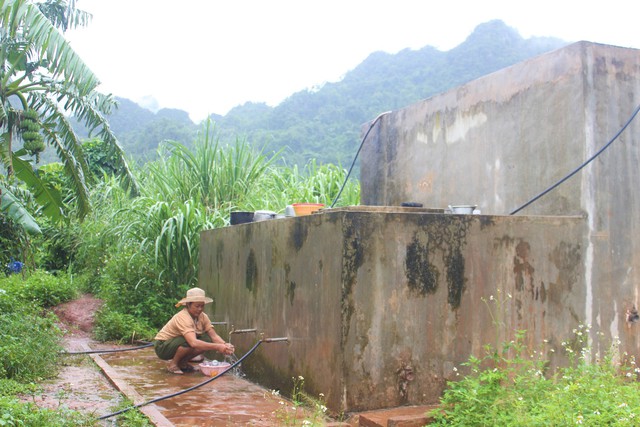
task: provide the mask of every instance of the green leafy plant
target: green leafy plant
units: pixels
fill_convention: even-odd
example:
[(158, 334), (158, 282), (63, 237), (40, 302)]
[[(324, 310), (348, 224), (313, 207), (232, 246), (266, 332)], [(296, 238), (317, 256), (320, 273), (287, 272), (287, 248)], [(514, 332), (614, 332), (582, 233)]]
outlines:
[[(127, 411), (117, 416), (117, 425), (121, 427), (149, 427), (153, 425), (149, 420), (140, 410), (136, 408), (136, 409), (127, 410)], [(129, 408), (135, 404), (128, 399), (124, 399), (112, 410), (116, 412), (123, 409)]]
[(430, 414), (435, 418), (432, 425), (463, 426), (544, 426), (551, 425), (630, 426), (637, 425), (640, 414), (640, 384), (637, 380), (640, 370), (632, 357), (619, 362), (617, 343), (613, 343), (606, 355), (599, 359), (591, 360), (592, 350), (587, 341), (589, 326), (582, 325), (574, 330), (574, 338), (562, 344), (569, 363), (552, 374), (547, 371), (547, 362), (543, 356), (544, 351), (528, 350), (524, 346), (525, 331), (519, 331), (514, 340), (503, 343), (498, 350), (490, 346), (485, 346), (485, 355), (481, 358), (472, 357), (460, 368), (467, 368), (469, 372), (458, 381), (450, 382), (441, 399), (441, 407)]
[(164, 325), (175, 309), (174, 305), (178, 296), (186, 292), (187, 286), (161, 280), (153, 255), (138, 250), (132, 245), (127, 245), (114, 252), (106, 261), (104, 266), (100, 271), (97, 295), (105, 301), (105, 310), (112, 310), (148, 320), (149, 324), (158, 328)]
[[(54, 275), (43, 270), (38, 270), (26, 276), (26, 278), (21, 275), (12, 275), (0, 280), (0, 287), (8, 300), (15, 300), (19, 299), (26, 303), (35, 304), (36, 307), (48, 308), (70, 300), (77, 296), (77, 287), (70, 278), (66, 274), (62, 273)], [(13, 310), (7, 307), (7, 311), (13, 311)], [(2, 299), (0, 299), (0, 305), (2, 305)]]
[(0, 313), (0, 355), (0, 378), (14, 379), (20, 381), (31, 381), (43, 378), (50, 378), (57, 373), (58, 352), (62, 350), (60, 343), (61, 332), (55, 324), (56, 319), (53, 313), (43, 317), (26, 312)]
[(42, 409), (31, 403), (23, 403), (14, 398), (0, 396), (0, 426), (45, 426), (68, 427), (90, 427), (95, 425), (95, 420), (91, 417), (69, 409), (64, 407), (56, 409)]
[(96, 314), (93, 333), (96, 339), (102, 341), (107, 341), (130, 342), (137, 340), (152, 340), (157, 331), (149, 326), (147, 322), (144, 320), (128, 314), (119, 313), (115, 311), (101, 309)]
[(7, 397), (14, 396), (20, 394), (26, 395), (28, 394), (32, 394), (41, 388), (40, 386), (33, 382), (24, 383), (17, 381), (13, 379), (4, 378), (0, 378), (0, 397)]

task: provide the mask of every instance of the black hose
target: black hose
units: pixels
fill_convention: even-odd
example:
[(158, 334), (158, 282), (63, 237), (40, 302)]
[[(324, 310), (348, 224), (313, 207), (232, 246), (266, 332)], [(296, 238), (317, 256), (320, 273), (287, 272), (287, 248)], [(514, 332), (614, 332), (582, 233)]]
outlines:
[(512, 215), (518, 212), (545, 195), (563, 183), (574, 175), (597, 157), (615, 141), (628, 126), (633, 120), (640, 110), (640, 104), (638, 106), (629, 119), (610, 141), (606, 144), (597, 152), (586, 161), (563, 178), (550, 187), (545, 190), (518, 208), (512, 211), (509, 215)]
[(61, 354), (66, 355), (79, 355), (86, 354), (107, 353), (111, 353), (137, 350), (150, 347), (154, 345), (153, 343), (149, 343), (139, 346), (120, 349), (115, 349), (95, 350), (85, 351), (69, 352), (65, 351), (59, 353)]
[(331, 208), (333, 208), (338, 200), (349, 178), (356, 161), (366, 139), (376, 123), (380, 120), (382, 116), (391, 113), (388, 111), (380, 114), (376, 117), (369, 127), (363, 138), (357, 151), (343, 183), (337, 195), (331, 204)]
[(251, 349), (224, 371), (209, 379), (208, 379), (201, 383), (178, 392), (156, 398), (146, 402), (132, 406), (110, 414), (99, 417), (98, 420), (106, 419), (123, 413), (130, 410), (163, 400), (180, 395), (201, 387), (211, 382), (225, 374), (241, 363), (244, 359), (254, 352), (261, 343), (267, 340), (259, 340)]
[[(154, 345), (153, 343), (147, 343), (143, 345), (135, 347), (120, 349), (93, 350), (87, 351), (83, 351), (73, 352), (63, 351), (59, 354), (66, 355), (76, 355), (89, 354), (108, 353), (112, 353), (124, 351), (130, 351), (142, 349), (150, 347)], [(211, 322), (211, 325), (220, 325), (227, 324), (227, 322)]]

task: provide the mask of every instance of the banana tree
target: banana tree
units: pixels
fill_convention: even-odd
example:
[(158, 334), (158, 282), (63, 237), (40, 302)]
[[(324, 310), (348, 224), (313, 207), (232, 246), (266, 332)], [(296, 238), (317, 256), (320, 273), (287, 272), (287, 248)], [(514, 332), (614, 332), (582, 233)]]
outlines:
[[(70, 179), (74, 195), (77, 214), (81, 219), (90, 209), (88, 187), (91, 177), (81, 144), (68, 119), (72, 115), (108, 144), (118, 162), (118, 174), (124, 186), (135, 196), (140, 192), (117, 139), (111, 131), (106, 118), (116, 105), (115, 99), (96, 90), (99, 80), (70, 46), (62, 34), (68, 29), (87, 24), (91, 16), (75, 8), (75, 0), (0, 0), (0, 156), (8, 177), (15, 176), (28, 182), (31, 188), (45, 188), (37, 183), (37, 174), (30, 170), (38, 163), (40, 153), (48, 146), (53, 148), (64, 167), (65, 173)], [(67, 214), (65, 207), (52, 192), (40, 191), (35, 198), (45, 208), (43, 212), (56, 220)], [(23, 150), (16, 152), (14, 148), (15, 141), (22, 141)]]

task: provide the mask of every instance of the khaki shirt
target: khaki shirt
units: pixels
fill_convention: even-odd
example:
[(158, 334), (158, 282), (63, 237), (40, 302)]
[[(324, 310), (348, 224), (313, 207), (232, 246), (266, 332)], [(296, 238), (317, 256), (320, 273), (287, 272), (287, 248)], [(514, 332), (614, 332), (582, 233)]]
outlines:
[(165, 341), (179, 336), (183, 336), (189, 332), (195, 332), (196, 335), (200, 335), (205, 333), (212, 328), (211, 323), (208, 317), (204, 312), (199, 315), (197, 319), (193, 319), (185, 307), (179, 312), (175, 314), (172, 318), (158, 333), (154, 339), (156, 340)]

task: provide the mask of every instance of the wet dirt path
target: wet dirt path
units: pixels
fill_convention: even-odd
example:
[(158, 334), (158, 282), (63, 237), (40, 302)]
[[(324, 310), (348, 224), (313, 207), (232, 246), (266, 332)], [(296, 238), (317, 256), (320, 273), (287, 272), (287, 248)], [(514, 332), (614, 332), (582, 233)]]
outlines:
[[(100, 417), (114, 413), (125, 397), (137, 404), (174, 393), (204, 382), (209, 378), (198, 372), (182, 375), (169, 374), (166, 369), (166, 362), (157, 359), (152, 347), (140, 350), (92, 355), (69, 355), (62, 358), (60, 371), (58, 376), (41, 384), (42, 389), (33, 395), (23, 396), (21, 400), (30, 401), (43, 408), (67, 408)], [(304, 419), (313, 419), (313, 415), (271, 391), (244, 379), (229, 373), (191, 392), (142, 407), (141, 411), (155, 417), (156, 426), (261, 426), (302, 425)], [(92, 339), (93, 317), (103, 302), (89, 295), (84, 295), (78, 299), (58, 306), (54, 310), (60, 320), (60, 327), (65, 333), (63, 340), (64, 349), (70, 352), (132, 347), (97, 342)], [(117, 425), (117, 416), (98, 422), (103, 426)], [(250, 363), (249, 358), (243, 363)]]
[[(298, 425), (307, 414), (298, 408), (296, 413), (292, 404), (268, 390), (233, 374), (229, 373), (190, 392), (154, 403), (161, 414), (175, 426), (268, 426), (285, 425), (295, 419), (299, 419)], [(170, 395), (205, 382), (210, 378), (198, 372), (181, 375), (170, 374), (166, 369), (167, 362), (162, 361), (157, 358), (152, 347), (133, 352), (104, 354), (101, 358), (142, 397), (145, 402), (161, 397)]]

